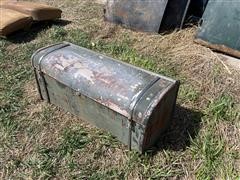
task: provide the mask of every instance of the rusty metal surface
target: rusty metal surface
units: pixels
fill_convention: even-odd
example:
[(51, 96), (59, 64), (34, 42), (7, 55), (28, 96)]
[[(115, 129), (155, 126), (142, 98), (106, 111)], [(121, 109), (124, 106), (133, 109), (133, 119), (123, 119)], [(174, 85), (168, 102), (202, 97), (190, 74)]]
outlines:
[(161, 23), (165, 10), (168, 0), (114, 0), (108, 0), (106, 4), (105, 15), (105, 19), (109, 21), (124, 25), (132, 29), (150, 32), (159, 32), (160, 27)]
[(181, 29), (185, 20), (189, 5), (191, 0), (181, 0), (183, 1), (175, 0), (154, 0), (156, 1), (150, 0), (108, 0), (106, 4), (105, 15), (105, 19), (109, 21), (114, 23), (121, 24), (129, 28), (136, 30), (151, 32), (156, 32), (179, 28)]
[(170, 121), (175, 104), (179, 85), (179, 82), (171, 79), (130, 65), (113, 59), (89, 50), (74, 45), (69, 43), (62, 43), (40, 49), (32, 57), (32, 61), (36, 77), (38, 88), (42, 99), (49, 100), (49, 102), (61, 107), (66, 110), (95, 125), (110, 132), (131, 149), (135, 149), (141, 152), (143, 152), (152, 145), (166, 128)]
[(117, 63), (112, 59), (85, 49), (71, 45), (48, 54), (41, 63), (41, 71), (56, 79), (67, 86), (68, 86), (80, 93), (85, 95), (104, 105), (129, 118), (131, 118), (132, 110), (139, 96), (149, 84), (150, 84), (160, 78), (155, 75), (144, 72), (138, 69), (132, 68), (120, 62)]
[(154, 109), (161, 100), (170, 89), (176, 86), (176, 83), (173, 83), (165, 79), (160, 79), (150, 88), (149, 88), (147, 92), (142, 96), (141, 97), (133, 113), (133, 120), (134, 118), (136, 122), (139, 122), (144, 125), (147, 125), (149, 119)]
[(196, 39), (193, 41), (204, 46), (208, 47), (217, 51), (222, 52), (229, 55), (239, 58), (240, 58), (240, 51), (234, 49), (227, 46), (223, 44), (213, 44), (207, 41), (200, 39)]
[(205, 11), (202, 20), (202, 24), (199, 30), (196, 38), (199, 43), (216, 50), (233, 56), (240, 57), (240, 38), (239, 34), (240, 24), (240, 3), (236, 1), (232, 0), (227, 1), (217, 0), (209, 0)]
[[(142, 141), (142, 145), (143, 151), (151, 147), (156, 142), (169, 126), (171, 123), (171, 117), (175, 109), (174, 105), (176, 101), (178, 91), (179, 87), (179, 82), (175, 82), (177, 83), (173, 85), (164, 90), (164, 92), (159, 92), (156, 96), (155, 102), (152, 105), (150, 109), (151, 112), (148, 118), (148, 121), (143, 122), (146, 123), (146, 127), (144, 135), (144, 139)], [(161, 82), (159, 82), (160, 86)], [(173, 108), (168, 108), (171, 107)]]

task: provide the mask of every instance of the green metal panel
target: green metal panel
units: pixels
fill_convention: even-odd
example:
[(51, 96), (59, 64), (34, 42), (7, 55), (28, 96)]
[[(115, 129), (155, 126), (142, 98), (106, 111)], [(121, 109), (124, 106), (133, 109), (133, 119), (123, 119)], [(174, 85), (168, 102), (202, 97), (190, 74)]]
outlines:
[(125, 144), (131, 148), (143, 152), (153, 144), (167, 126), (171, 116), (176, 100), (179, 83), (173, 80), (130, 65), (69, 43), (63, 43), (41, 49), (33, 55), (32, 60), (38, 86), (41, 97), (49, 102), (61, 107), (66, 110), (95, 125), (110, 132)]
[(129, 129), (128, 131), (129, 123), (128, 119), (120, 114), (115, 112), (110, 109), (83, 95), (80, 95), (75, 91), (69, 87), (64, 85), (52, 78), (46, 75), (45, 77), (48, 84), (48, 89), (51, 102), (52, 103), (59, 106), (64, 107), (64, 109), (78, 116), (82, 116), (80, 118), (91, 123), (100, 128), (109, 130), (113, 134), (121, 141), (122, 141), (126, 144), (128, 143)]
[(197, 35), (197, 41), (209, 47), (228, 54), (235, 56), (240, 57), (240, 34), (239, 36), (240, 28), (240, 3), (235, 0), (229, 0), (225, 1), (221, 0), (209, 0), (208, 4), (203, 16), (203, 21), (201, 26)]

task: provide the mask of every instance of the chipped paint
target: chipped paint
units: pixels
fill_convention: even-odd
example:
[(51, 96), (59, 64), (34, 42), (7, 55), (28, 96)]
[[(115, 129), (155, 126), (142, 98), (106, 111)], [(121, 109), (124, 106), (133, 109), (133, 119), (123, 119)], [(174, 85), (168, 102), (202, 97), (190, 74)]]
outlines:
[(138, 115), (138, 116), (141, 120), (142, 116), (142, 112), (139, 112)]
[(41, 70), (50, 75), (64, 84), (80, 91), (81, 95), (82, 93), (98, 102), (102, 103), (106, 106), (113, 109), (117, 112), (125, 115), (130, 118), (132, 109), (135, 106), (136, 100), (146, 86), (158, 76), (155, 75), (147, 74), (146, 72), (142, 72), (138, 69), (134, 69), (128, 66), (123, 63), (116, 63), (118, 64), (117, 68), (113, 59), (104, 57), (103, 55), (94, 54), (90, 51), (83, 49), (80, 50), (83, 52), (78, 54), (72, 51), (68, 51), (68, 47), (63, 50), (60, 50), (47, 55), (42, 63), (43, 69)]
[(123, 25), (128, 28), (135, 30), (150, 32), (157, 32), (172, 29), (181, 29), (185, 20), (189, 6), (191, 0), (180, 0), (182, 1), (176, 0), (153, 0), (155, 1), (149, 0), (108, 0), (106, 4), (105, 13), (105, 19), (108, 21)]
[[(43, 99), (47, 99), (49, 93), (50, 103), (54, 103), (59, 106), (77, 115), (81, 118), (91, 122), (97, 126), (107, 130), (118, 137), (118, 139), (127, 144), (132, 148), (143, 152), (152, 142), (157, 136), (158, 128), (164, 128), (164, 124), (169, 120), (172, 111), (176, 101), (171, 100), (176, 96), (178, 85), (176, 81), (164, 77), (132, 66), (86, 49), (70, 44), (67, 46), (60, 46), (60, 48), (52, 46), (47, 49), (37, 51), (33, 57), (33, 65), (35, 69), (36, 73), (40, 73), (36, 69), (40, 68), (44, 75), (43, 79), (47, 81), (45, 85), (37, 77), (43, 75), (37, 74), (36, 79), (40, 87), (39, 91)], [(170, 99), (169, 101), (163, 101), (166, 97)], [(153, 113), (158, 112), (157, 116)], [(156, 123), (155, 127), (152, 122)], [(146, 139), (145, 135), (149, 135)]]

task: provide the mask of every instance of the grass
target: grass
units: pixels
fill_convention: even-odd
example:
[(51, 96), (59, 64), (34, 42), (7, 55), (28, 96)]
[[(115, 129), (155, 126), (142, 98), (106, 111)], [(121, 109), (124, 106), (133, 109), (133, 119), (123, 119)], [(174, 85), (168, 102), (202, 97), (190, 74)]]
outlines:
[[(180, 179), (235, 179), (240, 178), (239, 121), (239, 95), (235, 85), (227, 85), (228, 81), (222, 81), (230, 78), (237, 82), (239, 76), (226, 74), (221, 64), (214, 59), (204, 59), (204, 54), (209, 52), (206, 48), (200, 47), (202, 54), (198, 51), (193, 57), (191, 47), (177, 40), (184, 38), (187, 42), (188, 36), (184, 34), (188, 29), (163, 36), (147, 35), (140, 34), (119, 28), (111, 34), (106, 36), (101, 17), (97, 20), (90, 18), (100, 11), (100, 5), (89, 3), (95, 8), (91, 9), (87, 2), (75, 7), (73, 1), (67, 1), (67, 7), (85, 9), (81, 15), (86, 18), (65, 26), (58, 23), (54, 25), (47, 24), (40, 28), (34, 26), (32, 34), (20, 32), (6, 39), (0, 39), (0, 160), (0, 173), (2, 179), (116, 179), (169, 179), (173, 178)], [(151, 152), (141, 155), (134, 151), (130, 151), (113, 137), (109, 134), (91, 126), (59, 108), (53, 106), (40, 101), (37, 92), (30, 60), (32, 53), (39, 48), (60, 41), (68, 41), (81, 46), (103, 53), (132, 64), (176, 79), (180, 79), (182, 83), (180, 89), (177, 108), (173, 118), (173, 123), (162, 139), (156, 144), (157, 152)], [(178, 51), (179, 47), (188, 49), (181, 54), (182, 50)], [(69, 12), (68, 18), (75, 17)], [(80, 23), (80, 27), (74, 25)], [(166, 38), (170, 40), (166, 44)]]
[(230, 121), (234, 121), (238, 119), (239, 119), (239, 109), (236, 109), (238, 108), (234, 106), (233, 99), (232, 97), (226, 95), (222, 95), (222, 96), (216, 99), (209, 104), (207, 111), (208, 111), (207, 113), (211, 114), (214, 116), (214, 120)]

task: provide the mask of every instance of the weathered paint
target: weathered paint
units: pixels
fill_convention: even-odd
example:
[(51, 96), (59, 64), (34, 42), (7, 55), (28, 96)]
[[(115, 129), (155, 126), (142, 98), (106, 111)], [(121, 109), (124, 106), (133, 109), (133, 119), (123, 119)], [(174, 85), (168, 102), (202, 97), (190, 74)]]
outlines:
[(149, 32), (157, 32), (168, 29), (182, 28), (186, 15), (190, 1), (191, 0), (183, 0), (179, 2), (179, 0), (133, 0), (108, 0), (106, 4), (105, 13), (105, 19), (111, 22), (124, 25), (125, 26), (132, 29), (137, 30)]
[(156, 1), (148, 0), (108, 0), (106, 4), (105, 15), (105, 19), (109, 21), (114, 22), (118, 24), (121, 24), (132, 29), (143, 31), (152, 32), (159, 32), (160, 27), (161, 23), (167, 4), (168, 0), (154, 0)]
[(219, 0), (209, 0), (202, 19), (202, 24), (198, 31), (197, 38), (196, 42), (211, 48), (225, 53), (240, 58), (240, 38), (239, 34), (240, 24), (240, 3), (236, 1), (232, 0), (225, 1)]
[[(117, 137), (119, 140), (133, 148), (143, 152), (152, 145), (167, 126), (175, 104), (179, 83), (173, 80), (145, 70), (141, 69), (94, 52), (68, 43), (63, 43), (41, 49), (34, 54), (32, 58), (34, 70), (42, 99), (50, 100), (49, 102), (59, 106), (100, 128), (107, 130)], [(145, 138), (146, 134), (150, 137)]]
[[(103, 56), (94, 54), (87, 50), (78, 48), (77, 50), (71, 46), (69, 46), (57, 51), (55, 51), (50, 54), (45, 56), (44, 60), (41, 64), (42, 68), (42, 72), (47, 73), (48, 75), (57, 79), (62, 83), (66, 85), (96, 101), (104, 105), (129, 118), (131, 117), (132, 107), (130, 103), (137, 99), (148, 83), (155, 80), (157, 76), (146, 73), (144, 73), (137, 69), (133, 69), (128, 66), (124, 64), (118, 63), (117, 64), (109, 58), (103, 58)], [(109, 101), (109, 96), (111, 98)]]

